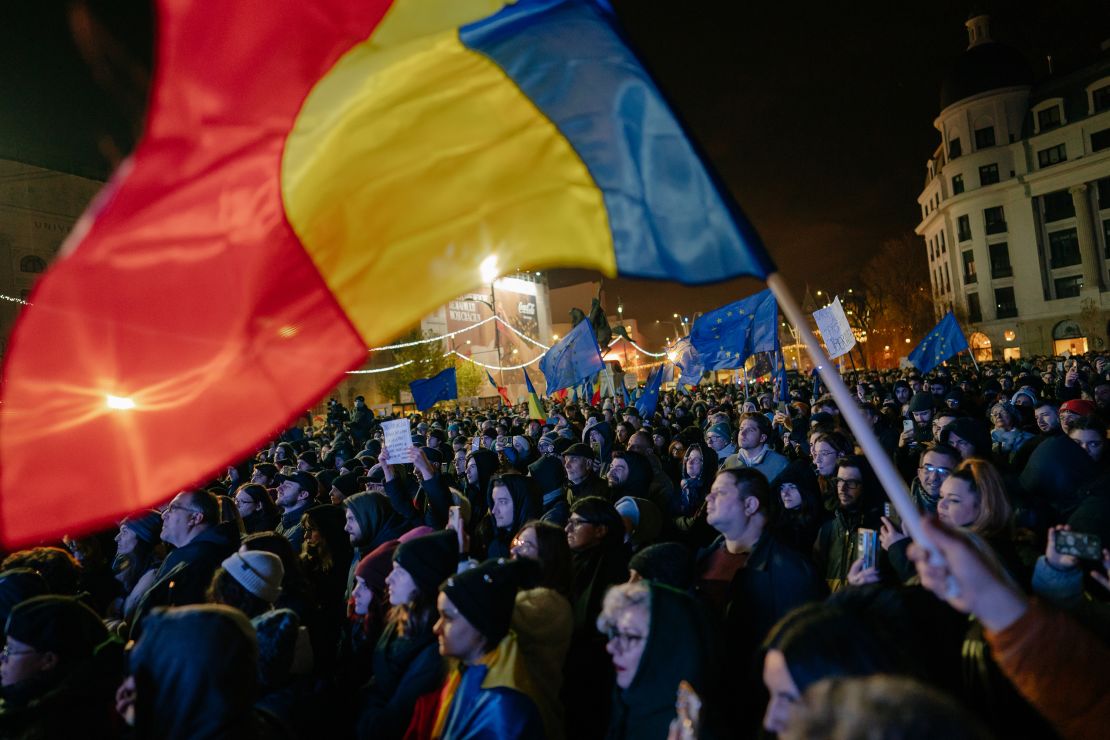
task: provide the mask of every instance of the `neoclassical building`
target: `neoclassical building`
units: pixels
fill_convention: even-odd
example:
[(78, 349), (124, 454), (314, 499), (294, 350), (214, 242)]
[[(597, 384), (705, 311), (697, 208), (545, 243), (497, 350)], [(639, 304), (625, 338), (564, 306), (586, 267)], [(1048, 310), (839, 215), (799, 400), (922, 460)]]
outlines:
[(939, 116), (933, 121), (942, 141), (926, 164), (925, 186), (920, 195), (921, 219), (915, 230), (925, 241), (937, 316), (952, 309), (969, 328), (969, 340), (979, 359), (1005, 359), (1023, 356), (1108, 349), (1107, 322), (1110, 313), (1110, 42), (1103, 43), (1099, 60), (1080, 69), (1036, 80), (1028, 63), (1017, 50), (991, 40), (988, 16), (978, 15), (966, 21), (969, 43), (942, 84)]

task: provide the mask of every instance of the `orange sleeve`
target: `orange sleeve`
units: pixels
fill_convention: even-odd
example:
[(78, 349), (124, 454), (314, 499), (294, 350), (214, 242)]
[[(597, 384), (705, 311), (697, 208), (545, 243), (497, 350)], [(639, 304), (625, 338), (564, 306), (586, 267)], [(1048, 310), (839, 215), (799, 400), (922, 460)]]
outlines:
[(1020, 619), (1003, 631), (986, 633), (996, 663), (1021, 694), (1066, 738), (1104, 738), (1110, 723), (1110, 649), (1078, 623), (1067, 615), (1034, 602)]

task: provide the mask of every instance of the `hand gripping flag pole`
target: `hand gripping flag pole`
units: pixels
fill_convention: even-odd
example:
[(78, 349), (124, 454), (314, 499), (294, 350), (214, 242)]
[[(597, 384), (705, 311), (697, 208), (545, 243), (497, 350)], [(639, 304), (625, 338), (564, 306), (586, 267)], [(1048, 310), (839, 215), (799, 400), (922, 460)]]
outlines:
[[(790, 323), (794, 325), (807, 351), (845, 420), (852, 431), (902, 520), (906, 525), (913, 540), (929, 551), (931, 560), (941, 562), (941, 556), (924, 532), (921, 522), (921, 515), (912, 500), (907, 487), (859, 409), (856, 400), (822, 350), (802, 310), (790, 292), (782, 276), (776, 271), (766, 277), (766, 282)], [(949, 580), (950, 591), (954, 586), (954, 581)]]

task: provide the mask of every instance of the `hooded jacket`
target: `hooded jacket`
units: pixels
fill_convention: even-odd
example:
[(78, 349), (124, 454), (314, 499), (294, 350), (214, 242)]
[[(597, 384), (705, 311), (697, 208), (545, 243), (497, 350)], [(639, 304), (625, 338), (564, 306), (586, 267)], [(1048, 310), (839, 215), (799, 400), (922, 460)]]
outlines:
[(613, 449), (615, 433), (610, 423), (605, 421), (601, 421), (585, 430), (582, 435), (582, 442), (588, 445), (590, 444), (590, 433), (595, 430), (601, 435), (602, 439), (601, 447), (599, 457), (603, 465), (603, 472), (607, 469)]
[(385, 495), (374, 493), (360, 493), (345, 499), (344, 504), (352, 514), (360, 529), (362, 536), (354, 545), (354, 551), (347, 578), (346, 594), (348, 598), (353, 587), (355, 568), (361, 559), (382, 544), (398, 538), (407, 530), (406, 524), (396, 513)]
[(252, 708), (258, 690), (257, 675), (258, 651), (253, 627), (240, 611), (224, 606), (204, 605), (158, 612), (152, 615), (131, 656), (131, 669), (136, 682), (135, 737), (142, 739), (257, 738), (266, 736), (261, 718)]
[(509, 491), (513, 504), (513, 517), (510, 527), (498, 527), (492, 514), (493, 498), (493, 484), (488, 485), (486, 496), (486, 506), (488, 513), (481, 523), (478, 532), (481, 543), (485, 550), (485, 558), (509, 558), (511, 554), (509, 550), (512, 538), (526, 522), (541, 518), (543, 511), (542, 498), (533, 481), (525, 476), (517, 474), (509, 474), (500, 476), (500, 481)]
[(467, 479), (464, 494), (472, 504), (471, 517), (469, 524), (472, 532), (476, 528), (487, 512), (487, 496), (489, 481), (498, 469), (500, 464), (496, 453), (483, 447), (469, 453), (467, 458), (475, 461), (478, 472), (478, 484), (473, 486)]
[(686, 680), (701, 694), (707, 689), (707, 672), (711, 652), (707, 636), (710, 631), (704, 613), (689, 595), (667, 586), (649, 581), (650, 597), (650, 623), (648, 636), (636, 674), (627, 689), (614, 688), (612, 709), (607, 736), (611, 740), (638, 740), (642, 738), (667, 738), (670, 723), (675, 717), (675, 698), (679, 682)]
[(653, 476), (653, 472), (650, 463), (644, 455), (631, 451), (619, 453), (629, 468), (628, 477), (621, 484), (614, 484), (611, 479), (609, 484), (610, 500), (614, 501), (627, 496), (637, 498), (648, 499)]

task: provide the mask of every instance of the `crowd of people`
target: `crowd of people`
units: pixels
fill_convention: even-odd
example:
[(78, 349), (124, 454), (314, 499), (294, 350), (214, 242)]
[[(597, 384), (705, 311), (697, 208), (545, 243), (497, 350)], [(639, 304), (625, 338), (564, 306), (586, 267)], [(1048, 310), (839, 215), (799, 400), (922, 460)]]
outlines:
[(912, 541), (832, 399), (799, 376), (780, 400), (765, 385), (709, 385), (664, 392), (650, 418), (616, 400), (552, 403), (546, 419), (528, 419), (528, 408), (449, 409), (412, 416), (412, 463), (395, 460), (383, 444), (382, 421), (358, 398), (350, 410), (332, 399), (325, 419), (292, 427), (218, 480), (177, 494), (160, 509), (135, 512), (110, 530), (7, 554), (0, 566), (0, 619), (7, 641), (0, 655), (0, 737), (11, 738), (703, 738), (764, 736), (846, 738), (1097, 737), (1110, 725), (1110, 551), (1110, 455), (1105, 451), (1110, 408), (1110, 365), (1104, 356), (988, 363), (980, 369), (942, 367), (923, 377), (912, 371), (862, 371), (847, 377), (881, 444), (904, 476), (934, 551)]

